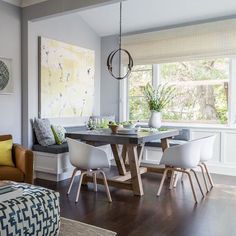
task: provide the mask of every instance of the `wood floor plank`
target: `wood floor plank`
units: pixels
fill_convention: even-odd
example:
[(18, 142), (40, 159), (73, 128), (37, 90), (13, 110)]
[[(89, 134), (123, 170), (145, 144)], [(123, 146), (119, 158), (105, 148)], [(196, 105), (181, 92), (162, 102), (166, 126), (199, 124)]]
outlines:
[[(93, 192), (93, 184), (88, 183), (88, 187), (82, 186), (79, 201), (77, 205), (74, 204), (78, 183), (79, 177), (77, 176), (71, 190), (71, 193), (68, 198), (66, 194), (69, 184), (69, 179), (58, 183), (45, 180), (36, 180), (35, 184), (59, 191), (60, 197), (61, 216), (111, 230), (117, 232), (117, 236), (216, 236), (236, 236), (235, 220), (236, 198), (236, 177), (232, 177), (220, 175), (213, 175), (215, 186), (207, 196), (196, 206), (193, 200), (191, 189), (187, 180), (182, 183), (178, 183), (176, 189), (169, 191), (169, 181), (165, 182), (160, 198), (155, 196), (161, 179), (162, 174), (152, 173), (146, 173), (142, 175), (143, 185), (145, 195), (142, 198), (134, 196), (131, 191), (123, 190), (111, 187), (110, 188), (113, 203), (108, 203), (105, 191), (103, 185), (98, 185), (98, 192)], [(112, 168), (112, 174), (117, 175), (117, 168)], [(204, 183), (200, 174), (199, 176), (202, 186)], [(201, 193), (197, 190), (197, 194), (200, 198)]]

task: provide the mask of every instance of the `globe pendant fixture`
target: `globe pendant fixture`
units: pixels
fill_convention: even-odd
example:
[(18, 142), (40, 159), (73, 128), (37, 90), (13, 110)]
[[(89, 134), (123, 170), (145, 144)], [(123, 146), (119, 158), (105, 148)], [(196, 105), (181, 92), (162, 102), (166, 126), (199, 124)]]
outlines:
[[(130, 54), (127, 50), (121, 48), (121, 42), (122, 24), (122, 2), (120, 2), (120, 24), (119, 41), (119, 48), (115, 50), (110, 53), (107, 59), (107, 64), (108, 70), (112, 77), (113, 77), (118, 80), (121, 80), (125, 78), (128, 78), (131, 72), (133, 65), (133, 60)], [(123, 53), (127, 55), (128, 57), (127, 73), (122, 76), (121, 73), (121, 53)], [(117, 77), (114, 73), (113, 70), (113, 61), (114, 57), (118, 52), (119, 60), (119, 74)]]

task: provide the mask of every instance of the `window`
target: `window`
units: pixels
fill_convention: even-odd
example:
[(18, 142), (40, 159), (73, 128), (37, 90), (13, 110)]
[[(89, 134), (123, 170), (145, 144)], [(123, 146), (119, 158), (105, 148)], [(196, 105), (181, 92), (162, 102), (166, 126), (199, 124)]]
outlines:
[(229, 71), (229, 58), (221, 58), (223, 59), (199, 60), (193, 61), (162, 64), (159, 67), (159, 83), (166, 83), (172, 85), (176, 88), (176, 96), (166, 110), (163, 111), (163, 120), (170, 121), (177, 121), (201, 123), (227, 123), (228, 119), (228, 107), (227, 103), (228, 93)]
[(143, 87), (148, 83), (152, 83), (152, 76), (153, 78), (152, 71), (152, 65), (142, 65), (140, 66), (134, 66), (128, 81), (128, 95), (129, 119), (132, 120), (147, 120), (149, 116), (149, 110), (146, 104), (146, 101), (142, 91)]
[(135, 66), (128, 81), (128, 119), (133, 120), (148, 120), (150, 114), (144, 97), (143, 96), (142, 89), (148, 82), (153, 84), (154, 86), (161, 83), (165, 83), (174, 86), (176, 89), (176, 96), (165, 110), (162, 112), (163, 120), (170, 122), (178, 122), (211, 123), (226, 124), (228, 121), (228, 89), (230, 73), (230, 64), (231, 60), (228, 58), (218, 58), (216, 59), (212, 59), (198, 60), (182, 62), (168, 63), (156, 65), (149, 65)]

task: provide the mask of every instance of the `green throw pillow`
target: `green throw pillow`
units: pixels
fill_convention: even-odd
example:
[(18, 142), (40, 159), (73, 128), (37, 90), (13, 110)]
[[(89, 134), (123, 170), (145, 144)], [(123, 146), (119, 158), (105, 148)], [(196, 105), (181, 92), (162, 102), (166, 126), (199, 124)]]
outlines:
[(54, 136), (56, 143), (57, 144), (61, 145), (62, 143), (66, 142), (65, 135), (66, 131), (65, 128), (59, 125), (55, 126), (56, 125), (52, 125), (51, 128), (54, 135)]

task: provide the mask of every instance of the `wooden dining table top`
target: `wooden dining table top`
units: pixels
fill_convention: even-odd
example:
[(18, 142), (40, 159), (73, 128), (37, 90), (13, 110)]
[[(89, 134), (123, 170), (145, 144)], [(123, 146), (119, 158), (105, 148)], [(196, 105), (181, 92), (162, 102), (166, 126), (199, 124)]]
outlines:
[(83, 140), (83, 141), (87, 141), (102, 142), (112, 144), (142, 144), (156, 140), (160, 139), (169, 138), (173, 137), (179, 134), (179, 130), (175, 129), (170, 129), (162, 131), (137, 131), (137, 134), (113, 134), (110, 129), (100, 129), (98, 130), (89, 130), (72, 132), (68, 132), (66, 133), (66, 137)]

